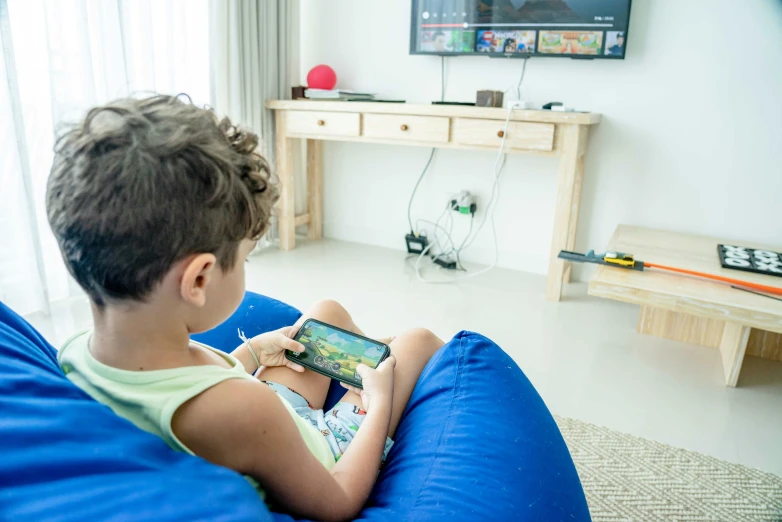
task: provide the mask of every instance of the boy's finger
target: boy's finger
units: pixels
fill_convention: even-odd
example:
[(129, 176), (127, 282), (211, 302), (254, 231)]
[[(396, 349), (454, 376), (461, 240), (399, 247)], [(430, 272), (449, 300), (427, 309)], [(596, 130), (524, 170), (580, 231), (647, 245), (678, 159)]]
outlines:
[(303, 352), (307, 350), (304, 345), (296, 341), (291, 340), (286, 338), (281, 346), (288, 350), (295, 352)]
[(302, 366), (291, 361), (286, 360), (286, 366), (295, 371), (300, 372), (304, 372), (305, 368)]
[(291, 326), (285, 327), (284, 327), (279, 330), (283, 335), (290, 339), (291, 339), (295, 336), (298, 331), (298, 329), (295, 324)]
[[(273, 343), (274, 347), (281, 350), (292, 349), (297, 347), (297, 343), (293, 341), (283, 333), (279, 332), (273, 339)], [(297, 350), (291, 350), (294, 351), (299, 351)]]
[(396, 359), (394, 355), (390, 355), (378, 366), (378, 370), (382, 368), (389, 367), (393, 369), (395, 367), (396, 363)]
[(356, 371), (359, 375), (363, 379), (373, 370), (366, 365), (362, 363), (356, 367)]

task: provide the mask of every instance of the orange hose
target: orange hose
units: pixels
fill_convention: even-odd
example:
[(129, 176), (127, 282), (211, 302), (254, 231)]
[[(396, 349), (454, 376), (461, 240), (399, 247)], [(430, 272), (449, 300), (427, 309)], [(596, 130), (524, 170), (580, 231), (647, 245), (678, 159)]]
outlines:
[(654, 263), (644, 262), (644, 267), (650, 268), (654, 268), (686, 274), (719, 281), (756, 290), (767, 293), (778, 295), (782, 295), (782, 288), (753, 283), (741, 280), (701, 272), (678, 268), (655, 264)]

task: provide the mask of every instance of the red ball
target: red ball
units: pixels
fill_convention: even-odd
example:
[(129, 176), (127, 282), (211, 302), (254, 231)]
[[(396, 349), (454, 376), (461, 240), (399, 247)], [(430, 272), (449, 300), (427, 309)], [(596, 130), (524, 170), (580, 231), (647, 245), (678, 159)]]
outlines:
[(337, 76), (334, 70), (330, 67), (326, 65), (317, 65), (307, 74), (307, 83), (309, 88), (318, 89), (331, 90), (336, 86), (337, 80)]

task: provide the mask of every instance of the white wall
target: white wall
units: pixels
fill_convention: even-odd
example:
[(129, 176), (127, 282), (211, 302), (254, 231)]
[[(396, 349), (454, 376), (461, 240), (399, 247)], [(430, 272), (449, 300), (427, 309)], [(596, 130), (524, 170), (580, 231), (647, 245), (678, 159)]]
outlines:
[[(634, 0), (625, 61), (581, 61), (553, 58), (533, 58), (528, 65), (522, 97), (537, 102), (560, 101), (580, 109), (603, 113), (603, 121), (592, 134), (588, 150), (577, 249), (604, 248), (617, 224), (626, 223), (782, 245), (782, 2), (775, 0)], [(326, 62), (338, 72), (339, 87), (376, 92), (386, 97), (426, 103), (439, 97), (439, 57), (409, 56), (410, 1), (352, 0), (330, 1), (302, 0), (302, 80), (311, 66)], [(430, 149), (360, 144), (330, 143), (325, 146), (325, 233), (328, 237), (403, 249), (408, 197)], [(515, 155), (508, 158), (497, 215), (500, 265), (538, 273), (546, 273), (556, 187), (557, 159)], [(415, 202), (416, 217), (436, 218), (448, 193), (468, 188), (486, 202), (490, 192), (494, 153), (441, 150)], [(472, 101), (478, 89), (505, 90), (517, 82), (522, 61), (458, 56), (447, 60), (447, 100)], [(464, 258), (485, 262), (492, 260), (491, 235), (487, 229)], [(456, 216), (464, 228), (469, 219)], [(458, 238), (466, 230), (457, 228)]]

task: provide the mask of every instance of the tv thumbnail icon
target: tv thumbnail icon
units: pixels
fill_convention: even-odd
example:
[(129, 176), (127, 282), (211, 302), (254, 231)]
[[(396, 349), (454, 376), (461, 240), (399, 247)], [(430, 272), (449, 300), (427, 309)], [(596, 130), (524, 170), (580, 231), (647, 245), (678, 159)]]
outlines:
[(509, 31), (479, 30), (477, 36), (477, 40), (476, 51), (482, 53), (512, 53), (531, 54), (535, 52), (536, 43), (536, 31)]
[(540, 53), (549, 54), (572, 55), (598, 55), (602, 49), (603, 39), (603, 33), (599, 31), (541, 31), (538, 48)]
[(419, 51), (441, 53), (445, 52), (464, 53), (473, 53), (475, 46), (475, 41), (476, 35), (475, 31), (457, 30), (423, 30), (420, 35), (419, 42)]
[(610, 31), (606, 33), (606, 42), (604, 55), (609, 56), (615, 56), (620, 57), (624, 55), (625, 49), (625, 33), (621, 31)]

